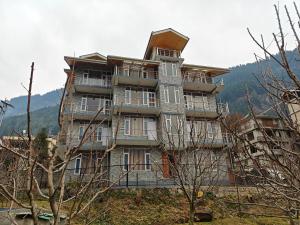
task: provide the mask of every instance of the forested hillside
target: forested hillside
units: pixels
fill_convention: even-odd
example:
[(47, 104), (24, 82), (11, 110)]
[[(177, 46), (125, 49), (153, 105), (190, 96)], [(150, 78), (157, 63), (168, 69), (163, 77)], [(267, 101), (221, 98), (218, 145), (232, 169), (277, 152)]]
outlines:
[[(223, 76), (225, 87), (224, 91), (219, 95), (219, 99), (223, 102), (228, 102), (231, 112), (247, 113), (248, 107), (245, 96), (246, 90), (247, 86), (251, 95), (251, 99), (257, 109), (260, 110), (266, 109), (268, 106), (266, 95), (263, 88), (259, 84), (257, 80), (261, 78), (261, 71), (268, 66), (271, 67), (273, 72), (280, 78), (285, 79), (287, 76), (281, 68), (273, 61), (262, 61), (259, 66), (257, 63), (250, 63), (243, 65), (236, 66), (231, 68), (231, 72)], [(32, 96), (32, 101), (31, 108), (33, 112), (32, 125), (33, 132), (34, 134), (43, 127), (49, 130), (51, 134), (56, 134), (58, 130), (57, 118), (58, 112), (58, 105), (60, 101), (61, 93), (61, 89), (41, 95), (36, 95)], [(20, 96), (10, 100), (10, 103), (14, 105), (14, 109), (7, 112), (2, 126), (0, 129), (0, 136), (10, 134), (13, 130), (20, 131), (26, 128), (26, 117), (24, 114), (26, 110), (26, 104), (27, 96)], [(288, 51), (287, 55), (292, 68), (299, 77), (300, 71), (300, 58), (297, 51)]]

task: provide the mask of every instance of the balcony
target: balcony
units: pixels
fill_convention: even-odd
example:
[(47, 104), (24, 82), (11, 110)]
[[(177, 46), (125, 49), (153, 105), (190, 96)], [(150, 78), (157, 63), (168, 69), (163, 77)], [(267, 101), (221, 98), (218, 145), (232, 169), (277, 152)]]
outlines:
[(95, 120), (97, 121), (107, 119), (105, 120), (110, 120), (111, 118), (111, 106), (109, 105), (104, 106), (87, 104), (86, 107), (82, 107), (84, 106), (79, 102), (80, 103), (71, 104), (71, 107), (67, 107), (70, 108), (64, 112), (66, 113), (64, 113), (67, 117), (68, 119), (75, 120), (92, 120), (96, 115), (101, 108), (103, 108)]
[[(111, 144), (111, 132), (107, 132), (109, 133), (103, 135), (103, 133), (99, 138), (96, 134), (96, 133), (90, 136), (87, 132), (86, 137), (84, 140), (80, 148), (80, 150), (86, 151), (95, 150), (106, 150)], [(60, 135), (60, 139), (64, 141), (59, 142), (66, 147), (64, 148), (70, 148), (75, 147), (79, 145), (82, 137), (79, 137), (79, 135), (71, 134), (73, 135)]]
[(118, 84), (128, 85), (141, 86), (150, 87), (154, 87), (157, 85), (158, 79), (158, 72), (153, 70), (150, 70), (132, 69), (129, 67), (116, 67), (116, 69), (113, 77), (113, 81), (112, 81), (114, 85), (120, 85)]
[(101, 94), (111, 94), (112, 92), (112, 88), (111, 90), (112, 84), (111, 82), (112, 76), (106, 75), (102, 75), (98, 77), (100, 78), (95, 78), (85, 77), (83, 76), (76, 79), (75, 80), (74, 87), (76, 92), (88, 93)]
[(182, 76), (183, 85), (183, 89), (186, 90), (196, 91), (213, 92), (220, 92), (224, 89), (224, 85), (223, 80), (219, 80), (221, 81), (217, 83), (214, 82), (212, 77), (206, 76), (205, 74), (197, 72), (187, 72), (183, 73), (182, 71), (183, 77)]
[(150, 130), (150, 129), (145, 130), (143, 129), (125, 129), (123, 126), (117, 133), (116, 139), (116, 143), (117, 145), (142, 146), (156, 146), (160, 143), (159, 142), (157, 138), (157, 130), (155, 129)]
[(186, 116), (191, 117), (199, 117), (212, 118), (216, 118), (220, 115), (219, 114), (229, 113), (228, 103), (217, 103), (217, 105), (208, 103), (209, 102), (197, 101), (187, 101), (185, 104)]
[[(123, 113), (132, 113), (143, 114), (154, 115), (158, 116), (160, 112), (159, 103), (159, 99), (156, 99), (155, 94), (156, 93), (146, 92), (151, 95), (151, 93), (153, 97), (146, 97), (144, 98), (140, 97), (136, 97), (126, 98), (125, 95), (115, 95), (114, 98), (114, 102), (113, 113), (116, 114), (120, 112)], [(142, 93), (141, 91), (141, 97), (142, 95), (143, 91)]]

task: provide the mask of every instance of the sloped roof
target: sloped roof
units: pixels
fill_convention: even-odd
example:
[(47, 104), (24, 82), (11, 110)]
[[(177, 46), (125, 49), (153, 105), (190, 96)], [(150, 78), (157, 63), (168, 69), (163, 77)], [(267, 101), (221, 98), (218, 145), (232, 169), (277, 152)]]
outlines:
[(79, 58), (86, 59), (103, 60), (106, 60), (107, 58), (103, 55), (97, 52), (88, 54), (80, 56), (79, 57)]
[(153, 47), (157, 47), (175, 50), (182, 51), (185, 47), (189, 39), (188, 37), (176, 31), (171, 28), (160, 30), (151, 32), (151, 33), (147, 46), (144, 56), (144, 59), (149, 59), (151, 54), (151, 51)]

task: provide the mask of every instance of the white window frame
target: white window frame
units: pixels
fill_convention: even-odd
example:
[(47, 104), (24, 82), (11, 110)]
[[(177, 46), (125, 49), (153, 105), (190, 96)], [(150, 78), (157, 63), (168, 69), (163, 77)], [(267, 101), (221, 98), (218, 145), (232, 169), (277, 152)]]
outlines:
[[(174, 94), (175, 100), (175, 104), (180, 104), (180, 94), (179, 87), (174, 87)], [(177, 92), (177, 96), (176, 94)]]
[[(125, 117), (124, 120), (124, 135), (130, 135), (131, 126), (131, 122), (129, 121), (131, 121), (130, 117)], [(126, 126), (126, 122), (128, 122), (128, 133), (126, 127)]]
[[(81, 140), (83, 138), (84, 132), (84, 126), (79, 126), (78, 136), (78, 140)], [(81, 137), (80, 133), (81, 135), (81, 128), (82, 130), (82, 137)]]
[(184, 129), (183, 122), (183, 118), (179, 116), (177, 116), (177, 128), (181, 135), (182, 134), (183, 134), (184, 131), (182, 130)]
[(172, 128), (172, 124), (171, 115), (167, 115), (169, 114), (165, 115), (165, 122), (166, 130), (167, 132), (171, 132)]
[(170, 103), (169, 98), (169, 90), (168, 86), (163, 86), (164, 88), (164, 97), (165, 103)]
[(148, 118), (143, 118), (143, 134), (144, 136), (148, 136)]
[[(148, 71), (144, 70), (142, 72), (142, 78), (144, 79), (148, 79)], [(145, 75), (146, 75), (146, 76), (145, 77)]]
[[(74, 175), (80, 175), (81, 171), (81, 157), (77, 157), (76, 159), (75, 157), (74, 166)], [(79, 159), (79, 168), (77, 168), (77, 162)]]
[[(148, 92), (147, 96), (148, 102), (148, 106), (151, 107), (156, 107), (156, 93), (154, 92)], [(150, 99), (152, 99), (155, 101), (150, 101)]]
[(131, 104), (131, 88), (126, 88), (125, 91), (125, 104)]
[[(146, 152), (144, 156), (144, 159), (145, 163), (144, 161), (145, 165), (145, 171), (151, 171), (151, 156), (149, 152)], [(147, 156), (149, 160), (149, 163), (147, 163)]]
[(88, 84), (89, 76), (89, 72), (84, 72), (82, 78), (82, 84)]
[(149, 105), (149, 94), (147, 93), (149, 93), (147, 89), (146, 89), (144, 90), (143, 91), (143, 97), (142, 95), (143, 99), (143, 105)]
[[(129, 170), (130, 160), (130, 153), (128, 152), (124, 152), (123, 150), (123, 171), (128, 171)], [(127, 155), (127, 163), (125, 161), (125, 155)], [(126, 167), (127, 164), (127, 168)]]
[(173, 63), (172, 64), (172, 76), (178, 76), (177, 69), (177, 65)]
[(162, 64), (162, 74), (165, 76), (167, 76), (167, 65), (164, 61)]
[[(80, 110), (82, 111), (86, 111), (87, 109), (87, 97), (82, 97), (81, 99), (81, 103)], [(85, 100), (85, 104), (83, 103)], [(84, 108), (82, 107), (85, 106)]]
[[(97, 127), (96, 132), (96, 141), (98, 142), (102, 142), (102, 131), (103, 133), (102, 127)], [(100, 136), (99, 138), (99, 132), (101, 129)]]

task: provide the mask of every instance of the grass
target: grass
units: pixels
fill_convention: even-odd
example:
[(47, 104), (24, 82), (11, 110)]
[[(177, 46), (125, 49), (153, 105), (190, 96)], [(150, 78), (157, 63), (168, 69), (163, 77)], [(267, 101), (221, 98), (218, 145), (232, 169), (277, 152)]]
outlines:
[[(184, 197), (177, 193), (172, 193), (167, 189), (143, 189), (138, 191), (126, 190), (121, 190), (111, 191), (102, 196), (93, 204), (88, 214), (81, 215), (72, 223), (77, 225), (82, 224), (86, 218), (98, 218), (90, 225), (175, 225), (186, 224), (188, 217), (188, 205)], [(225, 203), (227, 200), (234, 201), (232, 198), (214, 198), (210, 199), (206, 199), (203, 205), (212, 209), (214, 218), (212, 222), (195, 223), (195, 225), (288, 225), (289, 221), (285, 219), (273, 217), (257, 217), (245, 215), (241, 219), (237, 215), (238, 210), (237, 205)], [(255, 214), (273, 214), (276, 212), (270, 213), (269, 209), (267, 210), (257, 207), (246, 208), (246, 207), (241, 210)], [(48, 208), (48, 202), (41, 201), (37, 203), (39, 207)], [(63, 210), (67, 210), (70, 206), (70, 202), (69, 205), (64, 206)]]

